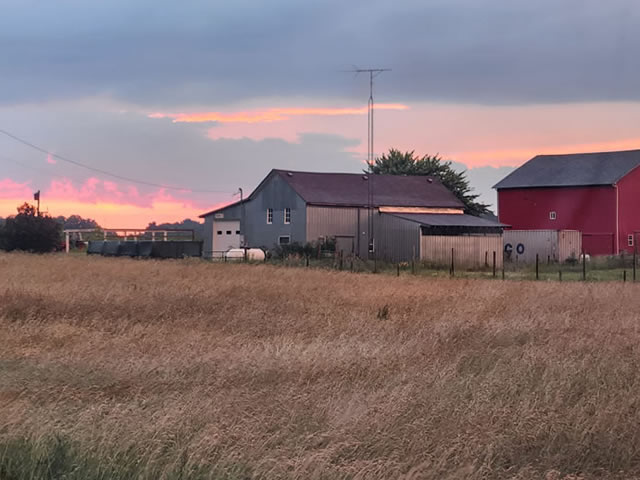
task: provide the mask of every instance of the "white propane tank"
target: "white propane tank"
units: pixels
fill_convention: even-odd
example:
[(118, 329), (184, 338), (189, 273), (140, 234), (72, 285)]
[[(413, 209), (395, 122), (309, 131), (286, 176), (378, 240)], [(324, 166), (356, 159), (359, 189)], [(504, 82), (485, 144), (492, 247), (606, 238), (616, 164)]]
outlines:
[[(227, 251), (224, 255), (227, 260), (232, 261), (243, 261), (245, 258), (245, 249), (239, 248), (234, 248)], [(263, 250), (258, 248), (250, 248), (246, 250), (246, 259), (249, 261), (264, 261), (265, 258), (265, 254)]]
[(258, 248), (250, 248), (248, 249), (247, 250), (247, 259), (251, 261), (264, 261), (265, 259), (265, 253), (262, 249)]

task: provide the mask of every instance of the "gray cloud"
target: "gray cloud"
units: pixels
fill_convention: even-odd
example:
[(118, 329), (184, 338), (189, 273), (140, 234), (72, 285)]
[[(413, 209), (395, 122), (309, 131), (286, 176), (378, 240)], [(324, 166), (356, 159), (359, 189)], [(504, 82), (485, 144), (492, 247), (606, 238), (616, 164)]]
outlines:
[[(253, 140), (249, 139), (224, 139), (212, 140), (206, 137), (204, 128), (198, 125), (174, 124), (167, 120), (151, 120), (142, 115), (129, 113), (85, 112), (65, 107), (49, 108), (0, 109), (0, 124), (11, 124), (13, 133), (72, 160), (124, 176), (155, 183), (215, 191), (211, 193), (190, 193), (170, 192), (173, 196), (192, 200), (204, 206), (230, 200), (230, 194), (240, 186), (248, 193), (273, 168), (326, 171), (359, 171), (361, 164), (358, 157), (346, 150), (359, 144), (359, 140), (332, 135), (310, 133), (301, 135), (296, 143), (278, 139)], [(0, 179), (9, 178), (17, 182), (30, 181), (33, 188), (46, 188), (52, 179), (71, 179), (77, 188), (90, 177), (113, 181), (125, 191), (131, 185), (136, 186), (143, 196), (158, 189), (132, 184), (88, 171), (60, 160), (54, 165), (46, 163), (46, 155), (0, 135)]]
[(380, 99), (401, 101), (424, 100), (499, 103), (557, 102), (587, 100), (639, 100), (640, 64), (634, 59), (640, 40), (640, 8), (635, 0), (542, 0), (523, 3), (509, 0), (352, 1), (301, 2), (297, 0), (169, 3), (148, 0), (97, 2), (71, 1), (49, 2), (5, 0), (0, 22), (0, 102), (5, 104), (104, 95), (147, 107), (213, 105), (266, 96), (288, 96), (362, 98), (367, 90), (365, 80), (356, 81), (340, 70), (354, 64), (392, 67), (394, 71), (380, 78)]

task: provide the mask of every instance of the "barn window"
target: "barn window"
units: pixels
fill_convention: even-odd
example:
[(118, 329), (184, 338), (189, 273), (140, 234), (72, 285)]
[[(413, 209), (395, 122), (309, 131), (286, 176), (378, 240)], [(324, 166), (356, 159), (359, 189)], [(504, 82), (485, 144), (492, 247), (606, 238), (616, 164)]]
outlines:
[(284, 235), (286, 236), (279, 236), (278, 241), (279, 245), (286, 245), (290, 244), (290, 236), (288, 235)]
[(291, 222), (291, 209), (289, 208), (285, 208), (284, 211), (284, 224), (290, 224)]
[(556, 220), (557, 216), (556, 212), (554, 211), (550, 211), (549, 215), (549, 219), (552, 220)]
[(222, 231), (217, 231), (217, 235), (222, 235)]
[(232, 231), (231, 230), (227, 230), (226, 233), (227, 235), (231, 235), (232, 233)]
[(240, 235), (240, 230), (236, 230), (236, 235)]
[(267, 210), (267, 214), (266, 221), (267, 219), (267, 224), (272, 224), (273, 222), (273, 210), (272, 208), (268, 208)]
[(629, 236), (628, 234), (628, 246), (634, 246), (634, 235), (630, 234)]

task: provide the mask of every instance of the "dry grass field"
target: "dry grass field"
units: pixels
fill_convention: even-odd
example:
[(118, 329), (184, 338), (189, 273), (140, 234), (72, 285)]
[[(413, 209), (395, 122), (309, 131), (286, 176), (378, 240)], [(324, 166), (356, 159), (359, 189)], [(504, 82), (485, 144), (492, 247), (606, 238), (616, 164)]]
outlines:
[(562, 283), (395, 277), (254, 265), (211, 264), (198, 261), (141, 261), (121, 259), (0, 254), (0, 479), (256, 479), (489, 479), (638, 478), (640, 466), (640, 286), (617, 283)]

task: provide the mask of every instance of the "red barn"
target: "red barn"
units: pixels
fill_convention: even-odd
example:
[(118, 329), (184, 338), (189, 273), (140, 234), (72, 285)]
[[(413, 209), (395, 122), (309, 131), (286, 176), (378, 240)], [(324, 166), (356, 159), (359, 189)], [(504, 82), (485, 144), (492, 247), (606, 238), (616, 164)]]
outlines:
[(609, 255), (624, 252), (632, 253), (640, 234), (640, 150), (629, 151), (560, 155), (542, 155), (534, 157), (494, 186), (498, 193), (498, 212), (500, 222), (511, 225), (513, 229), (530, 230), (546, 229), (559, 230), (567, 229), (582, 231), (584, 252), (593, 255)]

